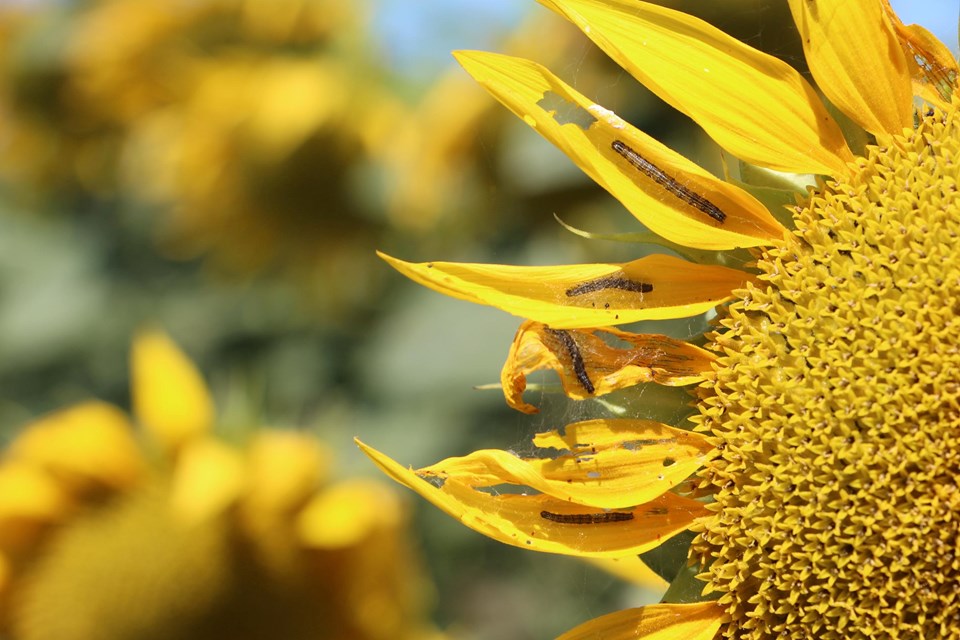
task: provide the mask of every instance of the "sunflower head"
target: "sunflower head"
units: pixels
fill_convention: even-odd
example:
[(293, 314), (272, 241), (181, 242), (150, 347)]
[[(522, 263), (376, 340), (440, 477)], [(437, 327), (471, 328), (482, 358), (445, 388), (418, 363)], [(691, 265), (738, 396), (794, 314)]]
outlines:
[(960, 582), (960, 562), (954, 553), (960, 530), (952, 522), (958, 509), (956, 429), (960, 426), (960, 388), (953, 373), (960, 362), (957, 340), (960, 269), (953, 246), (960, 230), (959, 178), (960, 120), (954, 111), (923, 116), (915, 131), (896, 139), (890, 147), (870, 147), (850, 177), (827, 184), (797, 210), (797, 231), (758, 261), (762, 285), (748, 287), (728, 309), (713, 342), (723, 351), (715, 378), (700, 387), (701, 428), (713, 434), (719, 453), (702, 472), (720, 509), (715, 517), (700, 522), (703, 529), (694, 546), (712, 589), (735, 617), (727, 632), (730, 637), (767, 638), (806, 629), (823, 638), (864, 637), (948, 637), (960, 618), (960, 605), (949, 586)]
[(68, 640), (150, 638), (355, 638), (369, 640), (440, 637), (426, 621), (429, 590), (406, 532), (407, 512), (394, 493), (376, 481), (335, 478), (330, 451), (320, 441), (301, 432), (264, 429), (252, 432), (242, 448), (214, 436), (214, 405), (198, 370), (165, 334), (152, 330), (139, 335), (132, 350), (133, 394), (140, 434), (121, 410), (101, 402), (90, 402), (53, 413), (25, 427), (0, 458), (0, 629), (15, 640)]
[[(958, 637), (959, 454), (954, 437), (960, 418), (957, 323), (960, 275), (954, 244), (960, 229), (960, 131), (956, 61), (944, 45), (918, 25), (903, 25), (885, 0), (789, 0), (816, 89), (798, 71), (689, 15), (637, 0), (542, 0), (579, 27), (602, 49), (661, 98), (689, 116), (716, 142), (742, 161), (741, 178), (765, 173), (771, 179), (763, 188), (710, 174), (594, 103), (535, 62), (493, 54), (461, 51), (458, 60), (494, 96), (567, 154), (648, 228), (673, 255), (651, 254), (627, 263), (534, 267), (386, 260), (407, 276), (448, 295), (498, 307), (524, 318), (500, 378), (508, 404), (530, 413), (537, 408), (522, 399), (528, 373), (542, 368), (558, 372), (566, 396), (581, 401), (649, 383), (695, 387), (695, 412), (690, 421), (668, 426), (639, 415), (597, 418), (533, 436), (529, 456), (489, 449), (413, 471), (362, 445), (383, 470), (470, 526), (503, 542), (537, 550), (632, 563), (632, 577), (654, 584), (644, 563), (665, 539), (691, 540), (688, 570), (671, 570), (663, 603), (604, 615), (561, 636), (565, 640), (593, 638), (712, 639)], [(716, 312), (715, 327), (693, 345), (665, 336), (625, 332), (612, 325)], [(601, 406), (624, 413), (629, 409), (606, 400)], [(747, 246), (753, 261), (737, 260)]]

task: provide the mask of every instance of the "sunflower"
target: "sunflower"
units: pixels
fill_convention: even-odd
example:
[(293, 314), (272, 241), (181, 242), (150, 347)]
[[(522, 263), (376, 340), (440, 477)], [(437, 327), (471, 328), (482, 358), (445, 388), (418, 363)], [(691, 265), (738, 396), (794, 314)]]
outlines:
[(330, 480), (332, 455), (319, 441), (303, 433), (266, 429), (253, 431), (245, 448), (234, 447), (211, 433), (215, 409), (199, 372), (167, 336), (155, 331), (139, 335), (133, 348), (133, 401), (144, 438), (139, 438), (124, 412), (106, 402), (92, 401), (52, 413), (25, 427), (0, 457), (0, 634), (13, 640), (110, 640), (158, 638), (315, 638), (380, 640), (440, 638), (427, 621), (425, 606), (429, 590), (406, 534), (406, 510), (389, 488), (369, 479)]
[[(654, 253), (628, 263), (538, 267), (385, 260), (413, 280), (451, 296), (497, 307), (524, 318), (502, 373), (506, 401), (524, 412), (537, 410), (522, 400), (527, 374), (540, 368), (557, 370), (566, 394), (579, 401), (643, 383), (694, 387), (695, 411), (688, 422), (674, 426), (635, 416), (586, 420), (534, 436), (529, 456), (487, 449), (412, 471), (366, 445), (360, 445), (385, 472), (478, 532), (519, 547), (590, 558), (616, 559), (639, 574), (648, 555), (670, 538), (690, 541), (686, 561), (660, 603), (601, 616), (561, 636), (565, 639), (960, 638), (960, 387), (955, 376), (960, 359), (960, 269), (955, 248), (960, 227), (960, 118), (955, 97), (958, 65), (945, 46), (920, 26), (902, 24), (885, 0), (789, 0), (815, 87), (785, 62), (759, 52), (690, 15), (637, 0), (540, 0), (570, 21), (655, 94), (688, 116), (742, 164), (741, 177), (765, 176), (765, 185), (717, 178), (588, 99), (535, 62), (483, 52), (455, 53), (462, 66), (500, 101), (564, 152), (680, 256)], [(716, 313), (715, 326), (699, 341), (628, 332), (613, 326), (643, 320), (687, 317)]]
[[(219, 269), (241, 276), (268, 270), (309, 282), (316, 299), (335, 316), (357, 293), (335, 285), (336, 274), (348, 269), (357, 274), (366, 261), (367, 238), (384, 230), (351, 186), (354, 173), (379, 169), (382, 139), (409, 111), (370, 56), (370, 36), (364, 3), (329, 0), (95, 0), (15, 10), (0, 6), (0, 136), (6, 147), (0, 162), (0, 177), (14, 196), (27, 198), (31, 209), (88, 210), (91, 198), (100, 216), (116, 210), (154, 236), (165, 255), (184, 260), (205, 256)], [(329, 286), (312, 287), (318, 276)]]

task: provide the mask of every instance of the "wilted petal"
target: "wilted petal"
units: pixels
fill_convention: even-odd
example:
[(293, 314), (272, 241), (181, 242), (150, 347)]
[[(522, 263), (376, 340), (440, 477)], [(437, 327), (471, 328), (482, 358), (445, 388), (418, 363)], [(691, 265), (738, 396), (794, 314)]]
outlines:
[(945, 109), (949, 108), (953, 95), (957, 88), (958, 74), (958, 65), (949, 48), (925, 28), (917, 24), (904, 25), (891, 7), (888, 0), (882, 0), (885, 12), (892, 25), (910, 64), (916, 93), (929, 102)]
[(663, 237), (686, 246), (716, 250), (770, 244), (783, 236), (785, 230), (761, 204), (744, 191), (717, 178), (637, 129), (614, 114), (584, 97), (540, 65), (526, 60), (487, 52), (463, 51), (454, 54), (467, 71), (507, 107), (570, 157), (583, 171), (615, 197), (646, 226)]
[(703, 464), (706, 454), (713, 449), (703, 436), (648, 420), (620, 419), (596, 419), (567, 425), (563, 431), (551, 431), (534, 435), (533, 445), (542, 449), (556, 449), (558, 453), (549, 457), (523, 458), (502, 450), (480, 450), (463, 457), (450, 458), (416, 471), (421, 478), (436, 477), (444, 481), (451, 479), (475, 488), (512, 484), (532, 489), (558, 499), (578, 504), (608, 509), (645, 503), (661, 495), (684, 480)]
[(417, 472), (403, 467), (388, 457), (358, 441), (360, 448), (388, 475), (412, 489), (441, 509), (473, 529), (498, 541), (533, 550), (588, 557), (619, 557), (639, 554), (656, 547), (667, 539), (686, 529), (694, 520), (709, 513), (701, 503), (668, 492), (641, 506), (620, 508), (612, 512), (602, 511), (543, 494), (533, 495), (504, 494), (477, 489), (451, 477), (435, 484), (426, 480)]
[(715, 602), (707, 602), (687, 604), (661, 604), (623, 610), (597, 618), (581, 625), (562, 635), (556, 640), (712, 640), (718, 631), (724, 616), (723, 611)]
[(610, 326), (643, 320), (686, 317), (702, 313), (731, 298), (733, 290), (744, 286), (752, 277), (741, 271), (724, 267), (699, 265), (664, 255), (652, 255), (628, 263), (594, 264), (536, 267), (441, 262), (409, 263), (378, 252), (381, 258), (412, 280), (449, 296), (498, 308), (518, 316), (542, 322), (556, 329)]
[[(580, 400), (605, 394), (644, 382), (654, 382), (669, 386), (680, 386), (701, 381), (704, 373), (710, 371), (714, 356), (699, 347), (661, 335), (628, 333), (616, 329), (592, 330), (567, 330), (553, 329), (541, 323), (526, 321), (518, 330), (501, 374), (501, 383), (507, 404), (526, 413), (536, 413), (538, 408), (523, 401), (522, 394), (526, 386), (526, 377), (532, 372), (543, 369), (552, 369), (559, 374), (565, 392), (569, 397)], [(623, 348), (610, 346), (597, 333), (608, 334), (633, 346)]]

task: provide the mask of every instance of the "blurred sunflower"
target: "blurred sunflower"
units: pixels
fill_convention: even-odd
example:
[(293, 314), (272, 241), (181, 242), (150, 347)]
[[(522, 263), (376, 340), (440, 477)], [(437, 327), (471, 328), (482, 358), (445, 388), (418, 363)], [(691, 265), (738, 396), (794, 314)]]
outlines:
[(167, 336), (152, 331), (137, 338), (132, 353), (133, 401), (144, 442), (120, 410), (103, 402), (90, 402), (54, 413), (28, 426), (5, 450), (0, 465), (0, 630), (12, 639), (277, 638), (393, 639), (441, 637), (429, 626), (424, 607), (429, 590), (406, 535), (406, 511), (393, 493), (376, 481), (356, 480), (329, 481), (331, 455), (318, 441), (300, 433), (258, 430), (243, 450), (212, 436), (213, 405), (199, 373)]
[[(583, 421), (534, 436), (530, 456), (486, 449), (413, 471), (362, 443), (361, 447), (384, 471), (462, 522), (495, 539), (521, 547), (576, 556), (635, 560), (671, 538), (689, 541), (688, 569), (680, 568), (660, 604), (607, 614), (561, 636), (572, 639), (960, 638), (960, 447), (960, 388), (955, 373), (960, 362), (960, 266), (955, 247), (960, 227), (960, 115), (956, 106), (957, 63), (944, 45), (920, 26), (902, 24), (885, 0), (790, 0), (789, 5), (820, 95), (796, 70), (689, 15), (638, 0), (540, 0), (570, 21), (644, 85), (699, 124), (717, 143), (742, 161), (741, 177), (766, 176), (766, 185), (720, 180), (580, 94), (537, 63), (479, 51), (455, 54), (466, 70), (506, 106), (563, 151), (667, 244), (696, 261), (659, 253), (621, 264), (527, 267), (385, 260), (410, 278), (453, 297), (491, 305), (525, 318), (503, 369), (502, 384), (508, 403), (528, 413), (537, 409), (521, 400), (529, 372), (556, 369), (568, 397), (585, 400), (642, 383), (699, 386), (690, 425), (669, 425), (637, 417)], [(624, 323), (713, 313), (720, 319), (699, 344), (610, 328)]]
[(3, 12), (2, 61), (6, 68), (0, 82), (0, 140), (5, 146), (0, 171), (12, 190), (61, 207), (106, 212), (118, 207), (131, 223), (147, 223), (168, 255), (184, 259), (208, 254), (216, 265), (229, 273), (248, 274), (268, 268), (329, 283), (317, 296), (335, 310), (357, 293), (338, 284), (338, 273), (368, 271), (368, 240), (386, 225), (378, 217), (376, 189), (357, 187), (360, 176), (374, 172), (387, 130), (408, 111), (373, 57), (364, 4), (319, 0), (203, 0), (198, 2), (150, 0), (102, 0)]

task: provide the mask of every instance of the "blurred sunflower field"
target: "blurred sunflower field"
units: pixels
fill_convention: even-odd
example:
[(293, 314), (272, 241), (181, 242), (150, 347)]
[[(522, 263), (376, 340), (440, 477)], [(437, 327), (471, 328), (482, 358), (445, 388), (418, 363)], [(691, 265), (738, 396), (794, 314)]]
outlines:
[[(376, 249), (416, 259), (533, 264), (626, 260), (636, 256), (633, 245), (597, 240), (643, 229), (553, 147), (526, 132), (448, 57), (452, 48), (483, 48), (535, 58), (664, 143), (719, 174), (725, 165), (717, 147), (593, 48), (573, 27), (524, 0), (403, 3), (396, 0), (23, 0), (0, 3), (0, 545), (0, 638), (31, 640), (191, 638), (483, 639), (546, 638), (606, 610), (656, 600), (655, 584), (632, 585), (612, 568), (515, 552), (455, 524), (383, 479), (352, 443), (357, 435), (414, 464), (530, 435), (577, 419), (577, 409), (545, 393), (535, 418), (510, 412), (499, 393), (475, 388), (497, 382), (506, 355), (489, 346), (508, 344), (518, 323), (498, 312), (450, 302), (409, 284), (376, 258)], [(738, 38), (790, 60), (803, 59), (797, 35), (781, 31), (786, 3), (758, 0), (711, 3), (662, 2), (708, 19)], [(657, 329), (682, 338), (696, 330), (674, 321)]]

